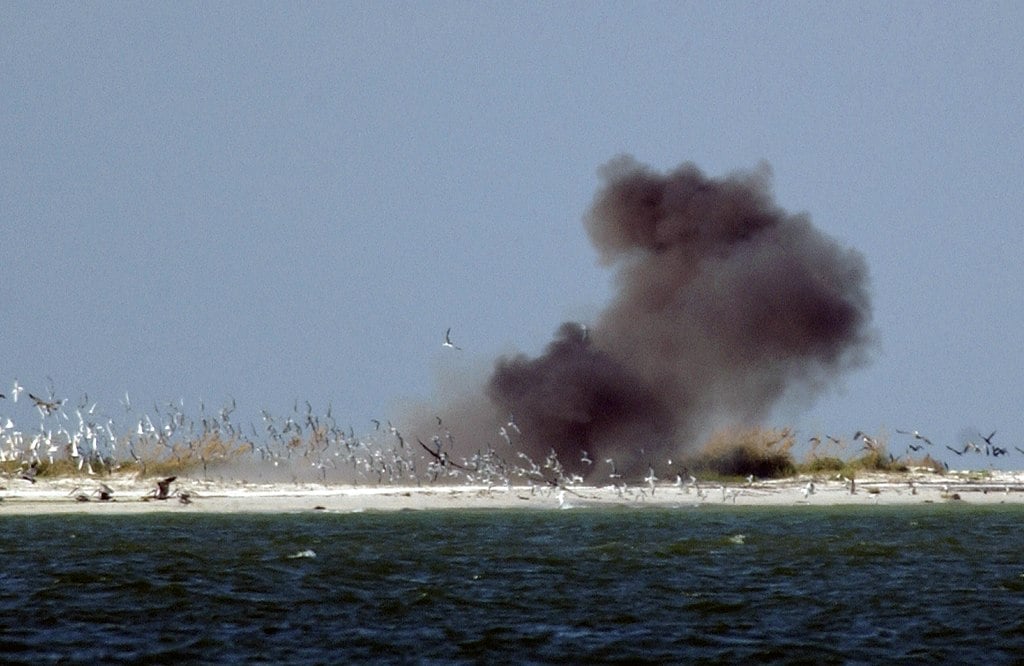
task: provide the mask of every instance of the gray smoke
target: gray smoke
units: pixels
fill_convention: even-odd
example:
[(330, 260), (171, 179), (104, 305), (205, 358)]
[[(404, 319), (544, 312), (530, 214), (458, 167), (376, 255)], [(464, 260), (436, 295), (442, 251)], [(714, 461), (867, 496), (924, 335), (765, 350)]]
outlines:
[(499, 358), (484, 390), (485, 399), (469, 398), (447, 411), (452, 429), (462, 422), (463, 451), (495, 441), (495, 425), (514, 413), (518, 448), (539, 456), (554, 448), (562, 461), (577, 461), (586, 450), (595, 461), (613, 456), (624, 474), (646, 470), (651, 461), (685, 450), (710, 426), (723, 421), (750, 423), (764, 417), (783, 395), (796, 389), (815, 395), (845, 370), (860, 363), (871, 340), (866, 265), (860, 253), (842, 246), (813, 227), (806, 215), (788, 213), (775, 205), (770, 190), (770, 173), (767, 166), (717, 179), (707, 177), (690, 162), (663, 175), (627, 157), (619, 157), (599, 170), (604, 182), (584, 222), (603, 264), (615, 270), (617, 288), (614, 299), (591, 326), (564, 323), (542, 355), (534, 358), (521, 355)]

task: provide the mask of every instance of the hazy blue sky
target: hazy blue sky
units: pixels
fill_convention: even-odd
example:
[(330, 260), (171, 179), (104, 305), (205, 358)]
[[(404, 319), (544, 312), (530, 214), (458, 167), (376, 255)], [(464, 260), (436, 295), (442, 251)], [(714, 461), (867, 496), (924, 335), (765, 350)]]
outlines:
[[(996, 444), (1024, 446), (1024, 352), (1019, 331), (1024, 320), (1024, 55), (1024, 4), (1017, 2), (551, 3), (4, 3), (0, 7), (0, 325), (0, 392), (16, 378), (33, 390), (76, 400), (83, 392), (112, 410), (126, 390), (140, 406), (184, 397), (187, 409), (235, 398), (245, 408), (287, 412), (298, 398), (364, 431), (408, 400), (436, 399), (453, 367), (484, 370), (503, 352), (539, 353), (562, 320), (592, 318), (609, 300), (613, 277), (599, 262), (581, 223), (599, 185), (597, 168), (622, 152), (661, 171), (690, 160), (712, 176), (769, 163), (779, 206), (808, 214), (816, 226), (867, 258), (878, 343), (872, 362), (811, 403), (795, 400), (780, 405), (770, 424), (796, 426), (802, 440), (816, 433), (888, 432), (903, 451), (896, 429), (918, 428), (941, 445), (958, 442), (964, 429), (997, 430)], [(440, 346), (449, 325), (461, 355)]]

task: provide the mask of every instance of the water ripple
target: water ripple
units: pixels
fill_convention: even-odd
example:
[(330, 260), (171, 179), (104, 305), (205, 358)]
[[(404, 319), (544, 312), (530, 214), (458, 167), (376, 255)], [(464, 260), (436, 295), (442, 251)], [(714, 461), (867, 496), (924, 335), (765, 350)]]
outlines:
[(743, 509), (557, 512), (530, 511), (420, 512), (382, 514), (255, 516), (86, 516), (77, 518), (72, 533), (64, 517), (4, 517), (0, 540), (6, 562), (0, 577), (0, 620), (7, 663), (332, 663), (369, 660), (387, 663), (477, 663), (790, 661), (841, 663), (899, 660), (1012, 661), (1024, 646), (1024, 538), (1019, 507), (955, 512), (936, 506), (905, 508)]

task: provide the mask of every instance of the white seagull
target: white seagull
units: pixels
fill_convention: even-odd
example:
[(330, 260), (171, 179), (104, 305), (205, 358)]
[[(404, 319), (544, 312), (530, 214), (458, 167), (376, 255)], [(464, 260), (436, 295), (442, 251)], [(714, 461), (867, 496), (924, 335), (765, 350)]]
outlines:
[(647, 475), (643, 480), (649, 485), (652, 496), (655, 491), (656, 483), (658, 479), (655, 475), (653, 467), (651, 466)]

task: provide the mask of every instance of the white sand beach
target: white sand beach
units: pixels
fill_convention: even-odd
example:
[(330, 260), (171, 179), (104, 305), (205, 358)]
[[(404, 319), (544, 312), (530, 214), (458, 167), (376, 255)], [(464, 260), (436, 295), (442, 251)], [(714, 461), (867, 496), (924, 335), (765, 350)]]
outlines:
[[(56, 513), (83, 514), (173, 512), (235, 513), (325, 511), (344, 512), (489, 508), (504, 509), (565, 509), (617, 505), (678, 507), (700, 505), (769, 506), (862, 504), (883, 505), (954, 502), (985, 504), (1024, 504), (1024, 472), (964, 471), (942, 475), (919, 473), (896, 475), (862, 475), (851, 489), (848, 479), (820, 476), (802, 476), (788, 479), (732, 483), (705, 481), (676, 485), (670, 483), (618, 486), (572, 486), (568, 487), (516, 486), (425, 485), (408, 487), (301, 484), (261, 484), (179, 478), (172, 482), (167, 499), (156, 499), (156, 480), (132, 477), (39, 479), (35, 484), (14, 477), (0, 484), (0, 516)], [(101, 483), (113, 491), (109, 499), (100, 500)]]

